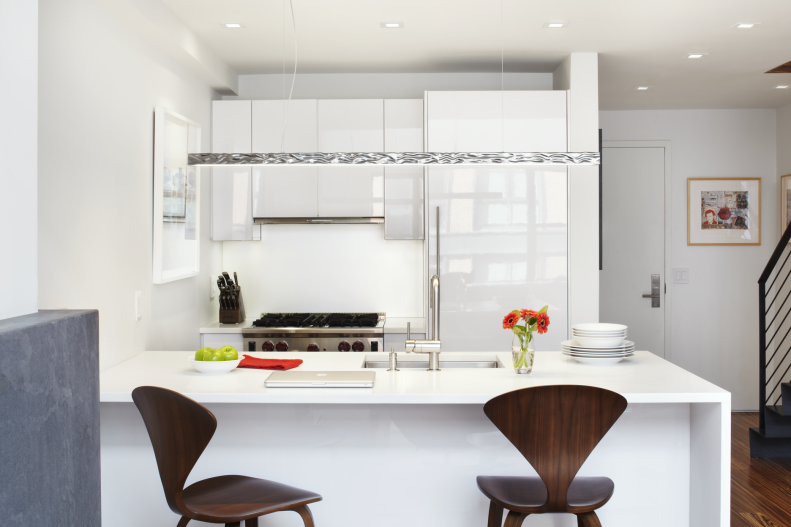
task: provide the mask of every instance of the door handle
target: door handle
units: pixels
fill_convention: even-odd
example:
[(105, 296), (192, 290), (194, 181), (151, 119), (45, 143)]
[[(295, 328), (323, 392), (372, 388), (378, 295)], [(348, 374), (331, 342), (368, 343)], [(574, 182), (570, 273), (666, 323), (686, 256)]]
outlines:
[(651, 294), (642, 294), (642, 298), (652, 298), (652, 308), (659, 308), (661, 304), (660, 285), (660, 274), (651, 274)]

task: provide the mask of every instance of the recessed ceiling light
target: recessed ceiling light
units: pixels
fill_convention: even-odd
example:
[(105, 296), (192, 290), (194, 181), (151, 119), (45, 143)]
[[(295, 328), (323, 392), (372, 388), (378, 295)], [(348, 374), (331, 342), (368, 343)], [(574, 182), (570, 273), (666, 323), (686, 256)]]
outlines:
[(389, 29), (402, 28), (404, 27), (404, 23), (402, 22), (380, 22), (380, 27)]
[(789, 89), (790, 86), (788, 85), (780, 85), (776, 86), (776, 89)]
[(563, 28), (567, 26), (569, 24), (566, 22), (545, 22), (543, 25), (544, 28)]
[(227, 28), (243, 28), (244, 26), (240, 23), (224, 23), (223, 26)]
[(709, 53), (688, 53), (686, 56), (686, 58), (691, 59), (698, 59), (702, 58)]
[(739, 23), (735, 25), (732, 27), (739, 29), (750, 29), (760, 24), (761, 23)]
[(650, 89), (652, 87), (650, 86), (639, 86), (635, 87), (635, 90), (640, 91), (646, 91)]

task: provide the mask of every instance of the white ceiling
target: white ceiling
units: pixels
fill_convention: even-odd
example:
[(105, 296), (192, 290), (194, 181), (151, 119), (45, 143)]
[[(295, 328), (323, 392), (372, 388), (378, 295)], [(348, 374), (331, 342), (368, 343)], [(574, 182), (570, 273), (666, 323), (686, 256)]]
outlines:
[[(571, 52), (598, 52), (600, 56), (600, 108), (606, 110), (678, 108), (776, 108), (791, 103), (791, 90), (774, 90), (777, 84), (791, 84), (791, 74), (766, 74), (762, 73), (791, 59), (791, 3), (787, 0), (542, 0), (502, 0), (502, 26), (499, 0), (294, 0), (300, 73), (400, 72), (499, 72), (502, 40), (506, 72), (550, 72)], [(293, 34), (287, 0), (162, 0), (203, 42), (240, 74), (282, 72), (284, 51), (287, 71), (293, 67)], [(404, 29), (381, 29), (382, 21), (403, 21)], [(542, 28), (547, 21), (568, 21), (565, 29)], [(761, 22), (749, 31), (731, 27), (738, 22)], [(690, 52), (708, 52), (703, 59), (693, 60), (683, 57)], [(227, 22), (241, 22), (246, 28), (231, 30), (221, 26)], [(647, 92), (634, 91), (637, 85), (652, 86)]]

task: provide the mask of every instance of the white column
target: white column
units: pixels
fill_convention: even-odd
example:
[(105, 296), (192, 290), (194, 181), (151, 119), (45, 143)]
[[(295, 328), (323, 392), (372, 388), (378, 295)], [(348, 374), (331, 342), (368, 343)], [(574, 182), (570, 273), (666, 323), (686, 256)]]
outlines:
[(791, 105), (787, 105), (777, 110), (777, 168), (779, 176), (791, 174)]
[[(569, 324), (599, 321), (599, 203), (598, 166), (569, 166), (569, 199), (568, 203), (569, 227)], [(557, 90), (568, 90), (568, 150), (572, 152), (598, 151), (598, 53), (571, 53), (553, 74), (553, 87)]]
[(3, 73), (4, 82), (0, 83), (0, 100), (5, 101), (0, 107), (0, 155), (3, 165), (0, 175), (0, 254), (0, 275), (5, 277), (3, 292), (0, 296), (0, 320), (38, 312), (37, 240), (38, 236), (37, 201), (38, 61), (38, 2), (29, 0), (3, 0), (0, 4), (0, 69)]

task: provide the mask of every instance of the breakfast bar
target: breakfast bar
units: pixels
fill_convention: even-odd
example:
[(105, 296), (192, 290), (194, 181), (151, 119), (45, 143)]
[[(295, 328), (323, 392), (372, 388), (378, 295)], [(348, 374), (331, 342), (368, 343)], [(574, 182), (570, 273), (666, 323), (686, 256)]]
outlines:
[[(133, 389), (146, 384), (172, 389), (205, 405), (218, 419), (217, 431), (186, 483), (223, 474), (245, 474), (314, 490), (325, 498), (312, 506), (317, 527), (428, 526), (485, 527), (489, 502), (474, 483), (477, 475), (536, 475), (528, 463), (483, 414), (482, 405), (497, 395), (524, 387), (558, 384), (592, 385), (614, 391), (626, 397), (629, 407), (583, 465), (579, 475), (607, 476), (615, 482), (615, 494), (598, 513), (604, 527), (663, 526), (725, 527), (729, 525), (730, 465), (730, 393), (648, 352), (639, 350), (632, 358), (610, 365), (585, 365), (557, 352), (538, 352), (533, 375), (515, 375), (507, 353), (441, 353), (441, 371), (430, 372), (408, 363), (426, 361), (425, 355), (399, 354), (399, 372), (382, 369), (387, 353), (287, 353), (289, 359), (302, 358), (304, 371), (356, 371), (373, 366), (377, 377), (373, 388), (265, 388), (269, 371), (238, 368), (225, 375), (203, 375), (191, 369), (186, 352), (146, 352), (101, 373), (102, 514), (105, 526), (174, 526), (179, 519), (167, 508), (147, 432), (130, 396)], [(531, 516), (524, 525), (566, 527), (577, 525), (572, 514)], [(300, 516), (282, 511), (261, 520), (271, 527), (301, 526)], [(258, 358), (284, 358), (282, 353), (249, 353)]]

